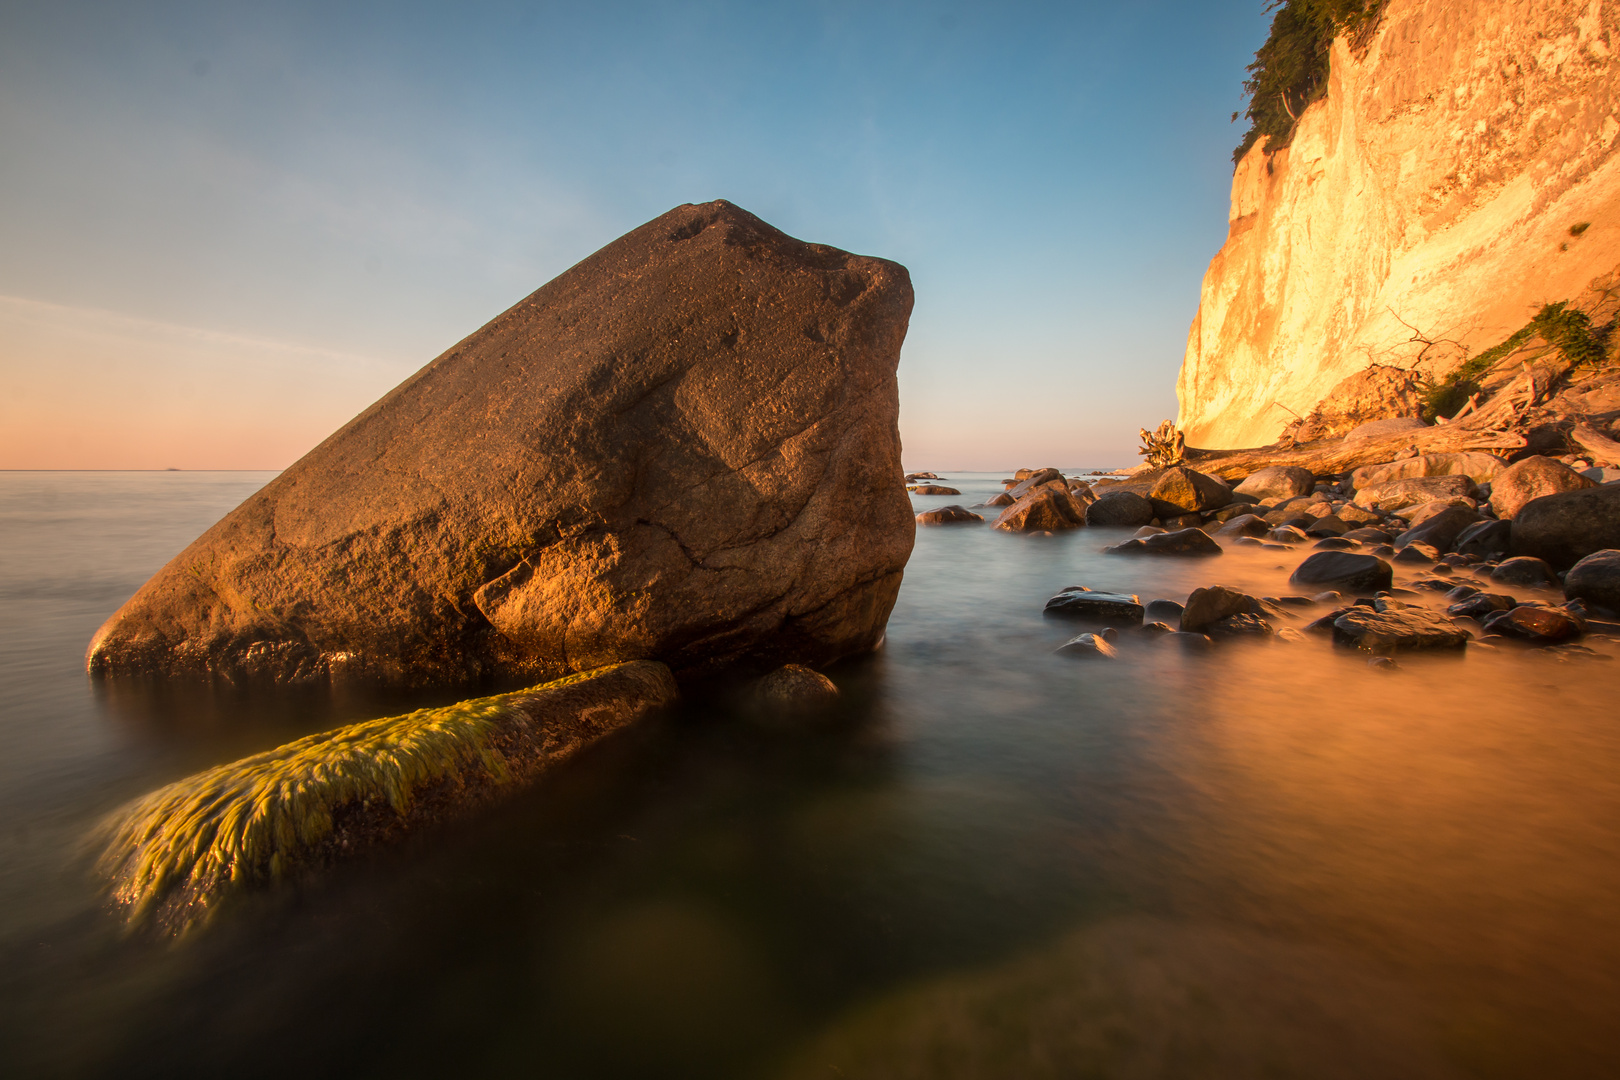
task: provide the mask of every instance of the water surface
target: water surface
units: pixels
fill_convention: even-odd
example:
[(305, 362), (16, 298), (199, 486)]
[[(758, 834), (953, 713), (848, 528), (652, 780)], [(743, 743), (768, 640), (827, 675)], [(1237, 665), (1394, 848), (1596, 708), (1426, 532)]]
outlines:
[[(1115, 662), (1076, 662), (1051, 653), (1073, 630), (1041, 619), (1043, 601), (1067, 584), (1178, 599), (1215, 582), (1276, 596), (1304, 553), (1231, 549), (1218, 560), (1128, 559), (1099, 553), (1121, 535), (1092, 530), (1026, 538), (975, 526), (922, 529), (882, 652), (831, 672), (845, 693), (839, 715), (815, 731), (758, 725), (705, 706), (621, 734), (540, 787), (470, 822), (429, 833), (308, 883), (255, 896), (180, 943), (125, 936), (103, 908), (84, 839), (109, 809), (186, 773), (346, 721), (424, 704), (428, 697), (243, 694), (89, 682), (81, 665), (89, 635), (150, 573), (273, 474), (0, 473), (0, 1058), (4, 1075), (123, 1076), (345, 1074), (633, 1077), (1383, 1076), (1594, 1077), (1619, 1075), (1620, 725), (1613, 660), (1515, 649), (1411, 660), (1391, 676), (1324, 642), (1228, 646), (1201, 656), (1127, 637)], [(919, 508), (983, 499), (1000, 477), (952, 474), (962, 498), (915, 498)]]

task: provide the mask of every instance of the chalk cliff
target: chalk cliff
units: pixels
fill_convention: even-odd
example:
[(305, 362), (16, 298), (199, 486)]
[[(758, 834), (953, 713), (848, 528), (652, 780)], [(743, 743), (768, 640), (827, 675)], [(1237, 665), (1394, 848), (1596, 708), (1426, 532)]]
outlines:
[(1193, 447), (1232, 448), (1270, 444), (1295, 414), (1305, 416), (1342, 380), (1373, 365), (1443, 374), (1521, 327), (1545, 301), (1592, 301), (1594, 284), (1620, 267), (1620, 2), (1605, 0), (1390, 0), (1376, 33), (1359, 53), (1343, 37), (1334, 43), (1328, 93), (1303, 112), (1290, 146), (1267, 155), (1263, 140), (1241, 160), (1233, 176), (1229, 236), (1205, 276), (1178, 383), (1179, 425)]

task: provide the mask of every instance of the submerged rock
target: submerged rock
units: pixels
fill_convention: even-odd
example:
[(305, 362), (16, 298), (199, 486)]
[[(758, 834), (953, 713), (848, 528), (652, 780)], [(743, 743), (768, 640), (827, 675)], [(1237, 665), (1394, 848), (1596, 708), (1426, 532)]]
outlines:
[(682, 675), (795, 661), (821, 665), (879, 644), (913, 542), (914, 518), (900, 479), (896, 366), (913, 299), (903, 266), (793, 239), (732, 204), (721, 202), (675, 209), (591, 255), (433, 361), (247, 500), (155, 575), (94, 637), (87, 660), (94, 673), (205, 673), (288, 682), (352, 674), (393, 683), (420, 684), (485, 676), (545, 677), (631, 658), (660, 658)]
[(109, 819), (99, 869), (112, 880), (114, 902), (133, 923), (149, 921), (177, 933), (212, 914), (230, 894), (322, 865), (407, 832), (454, 817), (520, 789), (587, 746), (677, 699), (676, 682), (662, 663), (633, 662), (570, 677), (531, 689), (347, 725), (184, 778), (128, 804)]
[(1582, 617), (1565, 608), (1533, 604), (1521, 604), (1486, 617), (1484, 626), (1488, 632), (1540, 643), (1556, 643), (1581, 637), (1586, 632), (1586, 623)]
[(1556, 574), (1544, 560), (1530, 556), (1520, 556), (1507, 559), (1496, 566), (1490, 573), (1491, 580), (1502, 583), (1530, 587), (1555, 586), (1559, 584)]
[(752, 695), (755, 706), (777, 715), (794, 717), (824, 709), (838, 699), (839, 691), (836, 685), (826, 676), (804, 665), (790, 664), (781, 667), (757, 680), (754, 685)]
[(1083, 658), (1091, 657), (1110, 659), (1117, 656), (1117, 650), (1114, 645), (1098, 634), (1084, 633), (1064, 643), (1055, 650), (1057, 654), (1070, 657)]

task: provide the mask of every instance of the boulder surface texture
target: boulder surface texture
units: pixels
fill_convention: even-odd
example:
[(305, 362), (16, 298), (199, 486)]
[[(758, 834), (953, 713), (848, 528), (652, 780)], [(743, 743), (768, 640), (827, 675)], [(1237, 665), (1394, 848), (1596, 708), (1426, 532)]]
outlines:
[(340, 675), (417, 685), (487, 676), (546, 678), (631, 659), (657, 659), (694, 678), (737, 664), (764, 670), (791, 661), (819, 666), (879, 644), (914, 540), (914, 519), (901, 479), (896, 368), (914, 297), (903, 266), (790, 238), (734, 204), (683, 205), (622, 237), (556, 278), (430, 363), (242, 504), (158, 572), (95, 634), (87, 658), (92, 672), (220, 675), (291, 683)]
[(1532, 500), (1544, 496), (1596, 487), (1597, 483), (1575, 472), (1561, 462), (1541, 456), (1531, 456), (1514, 463), (1492, 481), (1491, 506), (1499, 519), (1511, 520)]
[(1565, 569), (1587, 556), (1602, 550), (1620, 548), (1620, 484), (1543, 496), (1526, 503), (1511, 522), (1510, 553), (1514, 555), (1534, 555), (1545, 560), (1557, 569)]

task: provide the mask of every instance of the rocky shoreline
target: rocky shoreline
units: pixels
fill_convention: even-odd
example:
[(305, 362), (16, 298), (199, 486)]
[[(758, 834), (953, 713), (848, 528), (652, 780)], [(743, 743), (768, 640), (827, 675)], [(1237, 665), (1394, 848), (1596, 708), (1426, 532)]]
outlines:
[(1212, 558), (1234, 549), (1269, 550), (1295, 557), (1275, 595), (1257, 595), (1214, 582), (1179, 600), (1069, 586), (1047, 601), (1043, 615), (1074, 624), (1079, 633), (1056, 649), (1063, 656), (1114, 658), (1126, 635), (1201, 649), (1233, 639), (1299, 642), (1317, 634), (1366, 653), (1371, 665), (1393, 669), (1398, 654), (1432, 650), (1492, 649), (1513, 645), (1545, 648), (1562, 658), (1613, 658), (1602, 646), (1620, 645), (1620, 482), (1600, 483), (1551, 458), (1531, 454), (1514, 461), (1480, 452), (1412, 456), (1324, 476), (1299, 466), (1265, 466), (1233, 482), (1183, 465), (1104, 476), (1067, 477), (1058, 469), (1022, 469), (1003, 482), (1004, 491), (973, 507), (950, 505), (919, 510), (918, 525), (983, 524), (994, 509), (993, 529), (1043, 536), (1083, 527), (1136, 528), (1133, 537), (1101, 548), (1110, 556)]

